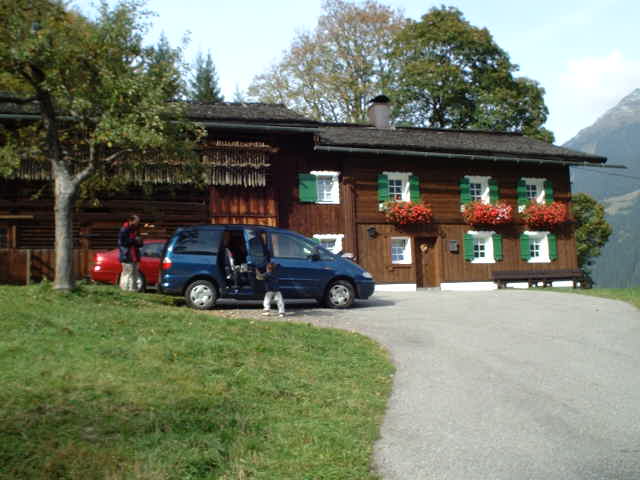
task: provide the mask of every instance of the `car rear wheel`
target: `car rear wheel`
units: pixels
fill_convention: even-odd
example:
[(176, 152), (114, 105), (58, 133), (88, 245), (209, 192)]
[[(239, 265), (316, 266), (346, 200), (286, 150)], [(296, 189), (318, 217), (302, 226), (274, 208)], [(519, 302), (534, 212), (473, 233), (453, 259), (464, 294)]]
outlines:
[(329, 286), (326, 293), (324, 302), (327, 307), (339, 309), (351, 307), (354, 301), (355, 295), (354, 289), (350, 282), (343, 280), (337, 280)]
[(217, 291), (215, 286), (210, 282), (206, 280), (198, 280), (190, 283), (185, 292), (185, 299), (188, 306), (198, 310), (207, 310), (214, 307), (217, 297)]

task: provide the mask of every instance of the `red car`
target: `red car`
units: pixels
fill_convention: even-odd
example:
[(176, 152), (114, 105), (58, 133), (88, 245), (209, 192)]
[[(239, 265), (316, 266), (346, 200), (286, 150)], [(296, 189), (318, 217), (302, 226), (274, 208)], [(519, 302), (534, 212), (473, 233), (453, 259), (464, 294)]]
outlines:
[[(141, 259), (139, 267), (141, 274), (137, 291), (145, 291), (146, 287), (158, 284), (161, 259), (166, 240), (162, 239), (145, 239), (144, 244), (141, 248)], [(96, 282), (107, 283), (117, 285), (123, 267), (119, 261), (119, 252), (117, 248), (106, 252), (97, 252), (94, 256), (93, 262), (90, 272), (91, 279)]]

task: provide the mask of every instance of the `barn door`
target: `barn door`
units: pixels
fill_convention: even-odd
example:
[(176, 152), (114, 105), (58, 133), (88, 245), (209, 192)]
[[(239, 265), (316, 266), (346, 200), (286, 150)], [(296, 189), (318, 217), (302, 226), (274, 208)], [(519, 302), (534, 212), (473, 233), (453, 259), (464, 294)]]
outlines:
[(210, 224), (247, 224), (271, 226), (278, 226), (276, 193), (274, 189), (270, 187), (255, 188), (233, 187), (222, 187), (210, 186), (209, 218)]

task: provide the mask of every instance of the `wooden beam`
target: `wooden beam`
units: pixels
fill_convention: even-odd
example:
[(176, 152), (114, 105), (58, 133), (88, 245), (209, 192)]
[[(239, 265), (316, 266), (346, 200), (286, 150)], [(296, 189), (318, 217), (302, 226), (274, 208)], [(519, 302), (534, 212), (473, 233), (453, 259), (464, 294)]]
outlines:
[(34, 215), (0, 215), (0, 220), (32, 220), (35, 218)]

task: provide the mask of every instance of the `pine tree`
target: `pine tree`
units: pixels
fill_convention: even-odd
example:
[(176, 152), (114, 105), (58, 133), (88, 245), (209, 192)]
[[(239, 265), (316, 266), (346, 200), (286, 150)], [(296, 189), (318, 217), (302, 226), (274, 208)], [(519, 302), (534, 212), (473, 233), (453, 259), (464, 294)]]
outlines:
[(169, 79), (164, 88), (165, 94), (167, 100), (176, 100), (184, 98), (185, 90), (186, 86), (182, 74), (182, 65), (180, 61), (181, 49), (176, 49), (172, 48), (163, 31), (157, 45), (151, 48), (148, 54), (150, 59), (148, 69), (151, 74), (160, 75)]
[(218, 77), (216, 71), (210, 52), (208, 52), (206, 58), (199, 52), (196, 58), (194, 66), (193, 78), (190, 82), (189, 94), (188, 95), (190, 101), (211, 103), (224, 101), (224, 97), (221, 93), (218, 83)]
[(248, 102), (245, 94), (239, 87), (237, 83), (235, 89), (233, 98), (233, 102), (240, 103)]

